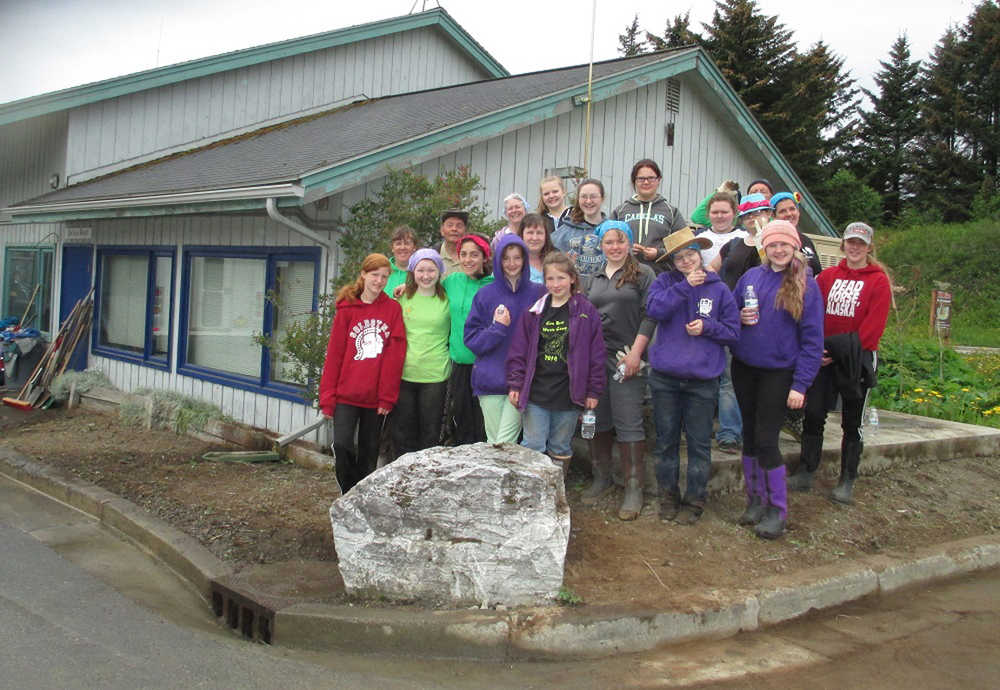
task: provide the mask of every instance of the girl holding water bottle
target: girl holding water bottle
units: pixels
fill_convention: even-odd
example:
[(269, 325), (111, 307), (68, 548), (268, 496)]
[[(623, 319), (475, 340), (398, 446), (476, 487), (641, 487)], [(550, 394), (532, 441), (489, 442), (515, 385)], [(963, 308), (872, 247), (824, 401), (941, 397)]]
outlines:
[(584, 279), (585, 293), (601, 317), (607, 354), (606, 368), (608, 383), (598, 405), (595, 434), (589, 443), (593, 482), (581, 495), (583, 504), (592, 504), (613, 487), (611, 476), (612, 444), (617, 440), (625, 481), (625, 493), (618, 515), (621, 520), (636, 520), (643, 506), (643, 486), (645, 474), (645, 440), (643, 406), (646, 387), (645, 377), (639, 375), (643, 354), (655, 328), (655, 322), (645, 317), (646, 292), (655, 279), (653, 270), (636, 259), (632, 252), (632, 228), (623, 221), (607, 220), (597, 229), (605, 262), (600, 272)]
[(506, 361), (508, 396), (511, 404), (523, 412), (523, 446), (546, 453), (566, 472), (572, 456), (571, 439), (582, 410), (593, 411), (605, 387), (605, 364), (606, 354), (600, 315), (595, 308), (580, 292), (580, 281), (573, 261), (562, 252), (551, 252), (542, 264), (546, 293), (518, 318)]
[(865, 223), (855, 222), (845, 228), (841, 248), (846, 257), (837, 265), (821, 272), (816, 279), (825, 304), (824, 325), (824, 348), (822, 365), (814, 382), (807, 392), (799, 469), (789, 480), (789, 488), (808, 492), (820, 462), (826, 414), (833, 407), (838, 396), (842, 399), (841, 426), (842, 430), (840, 479), (830, 496), (836, 503), (853, 503), (853, 487), (863, 449), (862, 418), (869, 390), (874, 385), (879, 341), (885, 328), (892, 298), (890, 281), (883, 267), (873, 256), (873, 229)]
[[(705, 505), (710, 468), (713, 419), (722, 374), (726, 365), (725, 347), (736, 342), (739, 326), (739, 316), (732, 294), (716, 273), (706, 269), (702, 253), (712, 245), (704, 235), (695, 236), (689, 227), (664, 238), (665, 260), (673, 269), (659, 275), (649, 290), (645, 314), (656, 321), (656, 337), (648, 352), (652, 369), (649, 379), (657, 435), (656, 464), (661, 520), (692, 526), (700, 519)], [(685, 430), (687, 443), (687, 484), (683, 499), (679, 491), (680, 443), (682, 426)]]
[(816, 281), (808, 273), (797, 230), (790, 222), (775, 219), (764, 227), (760, 242), (765, 254), (764, 263), (746, 272), (737, 283), (734, 293), (740, 312), (741, 327), (739, 340), (732, 347), (732, 378), (743, 421), (743, 467), (749, 505), (739, 520), (740, 524), (753, 524), (758, 537), (774, 539), (783, 535), (787, 518), (787, 491), (785, 469), (777, 441), (786, 409), (803, 409), (806, 392), (818, 372), (823, 352), (823, 303)]

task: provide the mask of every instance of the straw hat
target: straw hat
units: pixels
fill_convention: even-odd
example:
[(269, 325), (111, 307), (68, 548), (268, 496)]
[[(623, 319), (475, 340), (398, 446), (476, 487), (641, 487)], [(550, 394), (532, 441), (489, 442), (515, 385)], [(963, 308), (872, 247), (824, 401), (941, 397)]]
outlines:
[(711, 248), (712, 243), (707, 237), (695, 235), (692, 227), (686, 227), (671, 234), (664, 238), (663, 242), (666, 253), (664, 256), (658, 258), (657, 261), (661, 261), (678, 251), (692, 245), (697, 245), (700, 250)]

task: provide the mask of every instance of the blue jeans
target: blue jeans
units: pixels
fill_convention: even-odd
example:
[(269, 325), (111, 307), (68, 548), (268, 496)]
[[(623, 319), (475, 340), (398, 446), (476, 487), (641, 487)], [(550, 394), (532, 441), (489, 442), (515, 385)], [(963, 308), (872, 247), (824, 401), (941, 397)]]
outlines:
[(529, 402), (523, 414), (523, 434), (522, 445), (530, 449), (543, 453), (547, 452), (553, 456), (563, 458), (572, 457), (571, 441), (581, 412), (576, 409), (564, 411), (550, 410)]
[(718, 442), (728, 441), (740, 443), (742, 438), (742, 418), (732, 382), (731, 375), (731, 355), (727, 352), (727, 363), (720, 380), (718, 407), (719, 427), (716, 434), (716, 438)]
[(719, 380), (678, 379), (653, 370), (649, 378), (657, 436), (656, 457), (656, 475), (660, 489), (675, 493), (678, 489), (680, 462), (679, 458), (680, 436), (682, 425), (685, 430), (687, 445), (687, 485), (684, 499), (685, 503), (704, 504), (711, 465), (711, 442), (714, 411), (719, 391)]

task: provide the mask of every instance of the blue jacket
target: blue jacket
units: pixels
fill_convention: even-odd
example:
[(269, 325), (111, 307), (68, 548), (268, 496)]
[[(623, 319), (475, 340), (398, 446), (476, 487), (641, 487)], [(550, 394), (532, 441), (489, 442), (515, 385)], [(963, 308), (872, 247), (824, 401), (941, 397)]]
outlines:
[[(673, 269), (659, 275), (648, 290), (646, 316), (657, 321), (656, 336), (648, 351), (649, 362), (654, 370), (676, 378), (706, 380), (719, 377), (726, 365), (725, 346), (734, 344), (738, 340), (740, 322), (738, 309), (730, 291), (714, 271), (706, 271), (705, 283), (693, 288), (681, 273)], [(698, 336), (690, 336), (684, 325), (699, 318), (703, 320), (703, 333)]]
[[(471, 377), (472, 389), (475, 395), (508, 395), (505, 364), (511, 338), (518, 319), (545, 291), (543, 286), (530, 281), (530, 267), (527, 258), (527, 247), (518, 235), (505, 235), (500, 238), (493, 259), (495, 281), (482, 287), (476, 293), (464, 327), (465, 345), (476, 355)], [(512, 291), (508, 280), (504, 275), (501, 262), (504, 249), (511, 244), (521, 245), (526, 255), (516, 292)], [(499, 304), (504, 304), (510, 314), (510, 326), (506, 326), (493, 320), (494, 311)]]
[[(580, 293), (572, 295), (568, 303), (569, 321), (567, 363), (571, 402), (585, 408), (586, 397), (599, 398), (605, 387), (607, 379), (605, 369), (606, 350), (600, 316), (596, 308)], [(507, 390), (517, 390), (519, 394), (518, 408), (523, 411), (528, 404), (537, 361), (541, 318), (550, 297), (545, 293), (518, 320), (514, 336), (511, 342), (507, 362)]]
[(558, 250), (566, 254), (574, 263), (580, 276), (594, 275), (600, 271), (605, 261), (604, 255), (600, 245), (598, 230), (600, 224), (594, 226), (585, 221), (573, 221), (568, 214), (560, 222), (559, 226), (552, 236), (552, 243)]
[(747, 284), (753, 284), (758, 299), (760, 315), (759, 322), (753, 326), (742, 325), (739, 340), (731, 349), (734, 357), (751, 366), (766, 369), (794, 369), (792, 389), (804, 394), (812, 383), (819, 369), (823, 351), (823, 339), (824, 303), (815, 279), (807, 274), (802, 316), (797, 323), (786, 310), (775, 308), (775, 298), (783, 278), (784, 272), (775, 272), (766, 264), (749, 269), (739, 280), (733, 292), (738, 307), (742, 308), (744, 291)]

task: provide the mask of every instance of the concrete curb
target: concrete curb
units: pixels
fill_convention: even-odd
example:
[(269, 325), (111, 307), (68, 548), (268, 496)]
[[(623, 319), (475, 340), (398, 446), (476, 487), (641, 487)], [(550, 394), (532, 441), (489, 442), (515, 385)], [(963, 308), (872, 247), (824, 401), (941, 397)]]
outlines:
[(71, 476), (8, 448), (0, 448), (0, 473), (12, 478), (85, 513), (117, 531), (154, 555), (185, 581), (191, 583), (206, 602), (210, 600), (212, 580), (231, 574), (232, 569), (203, 546), (197, 540), (153, 516), (134, 504), (98, 486)]
[[(665, 644), (704, 638), (721, 638), (791, 620), (812, 611), (834, 607), (868, 596), (1000, 566), (1000, 535), (987, 535), (927, 547), (903, 558), (881, 555), (828, 565), (770, 579), (757, 589), (711, 594), (708, 604), (681, 611), (644, 610), (624, 612), (611, 606), (586, 610), (554, 606), (491, 611), (438, 611), (391, 608), (382, 609), (303, 603), (288, 605), (275, 612), (274, 642), (283, 646), (322, 650), (338, 650), (486, 659), (557, 659), (597, 657), (648, 650)], [(195, 540), (116, 495), (5, 448), (0, 448), (0, 472), (98, 519), (150, 551), (209, 600), (212, 581), (232, 574), (232, 570)]]

